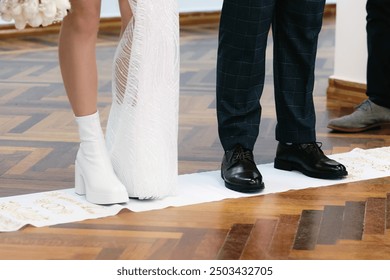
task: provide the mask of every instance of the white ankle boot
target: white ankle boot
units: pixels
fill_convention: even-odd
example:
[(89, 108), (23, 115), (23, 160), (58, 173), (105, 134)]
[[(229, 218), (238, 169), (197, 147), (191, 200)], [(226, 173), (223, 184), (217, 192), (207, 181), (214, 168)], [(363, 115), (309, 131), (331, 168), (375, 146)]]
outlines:
[(78, 195), (86, 195), (87, 201), (97, 204), (106, 204), (123, 203), (129, 200), (126, 189), (116, 176), (114, 172), (110, 158), (108, 154), (100, 122), (99, 113), (97, 112), (94, 114), (81, 117), (76, 117), (76, 121), (78, 125), (81, 143), (76, 157), (75, 166), (75, 190)]

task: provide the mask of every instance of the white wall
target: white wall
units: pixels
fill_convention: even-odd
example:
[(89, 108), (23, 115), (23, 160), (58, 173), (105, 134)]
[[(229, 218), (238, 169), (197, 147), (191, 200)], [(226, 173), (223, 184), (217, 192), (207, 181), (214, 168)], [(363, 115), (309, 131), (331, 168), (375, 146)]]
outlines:
[[(206, 11), (215, 11), (220, 10), (222, 6), (223, 0), (178, 0), (180, 13), (181, 12)], [(118, 10), (116, 1), (108, 0), (103, 0), (102, 12), (102, 16), (108, 16), (117, 15)], [(337, 0), (326, 0), (326, 2), (330, 4), (332, 3), (336, 3)]]
[[(180, 13), (181, 12), (206, 11), (215, 11), (220, 10), (222, 6), (223, 0), (178, 0)], [(102, 0), (102, 11), (101, 13), (102, 17), (115, 17), (119, 16), (118, 1), (112, 0)], [(337, 0), (327, 0), (327, 3), (336, 3)], [(9, 24), (1, 20), (0, 19), (0, 24)]]
[[(223, 0), (178, 0), (179, 8), (180, 12), (205, 11), (216, 11), (221, 9)], [(111, 0), (102, 0), (102, 17), (110, 17), (119, 16), (118, 2)]]
[[(221, 9), (223, 0), (178, 0), (179, 7), (179, 11), (182, 12), (205, 11), (217, 11)], [(118, 1), (112, 0), (102, 0), (102, 4), (101, 15), (103, 17), (118, 17), (119, 15)], [(10, 24), (1, 20), (0, 20), (0, 24)], [(147, 0), (150, 1), (154, 0)]]
[(342, 0), (337, 3), (335, 50), (335, 65), (333, 78), (360, 83), (366, 83), (366, 63), (367, 57), (365, 21), (366, 17), (366, 12), (365, 8), (366, 0)]
[[(221, 9), (223, 0), (178, 0), (179, 8), (180, 12), (203, 11), (216, 11)], [(102, 0), (102, 16), (107, 17), (118, 16), (119, 14), (118, 4), (117, 1), (109, 0)]]
[[(223, 0), (178, 0), (179, 8), (180, 12), (206, 11), (216, 11), (220, 10), (222, 6)], [(119, 15), (117, 1), (109, 0), (102, 0), (102, 16), (110, 17)], [(337, 0), (327, 0), (326, 3), (336, 3)]]

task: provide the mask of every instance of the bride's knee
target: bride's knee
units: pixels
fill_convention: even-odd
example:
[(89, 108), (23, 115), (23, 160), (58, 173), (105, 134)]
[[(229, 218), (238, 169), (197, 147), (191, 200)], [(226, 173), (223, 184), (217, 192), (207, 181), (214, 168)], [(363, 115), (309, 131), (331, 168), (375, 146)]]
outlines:
[(77, 33), (83, 35), (90, 35), (94, 34), (94, 35), (98, 32), (99, 28), (100, 16), (100, 4), (94, 2), (98, 1), (83, 1), (77, 0), (79, 1), (72, 1), (72, 10), (64, 20), (64, 24), (70, 28), (72, 32)]

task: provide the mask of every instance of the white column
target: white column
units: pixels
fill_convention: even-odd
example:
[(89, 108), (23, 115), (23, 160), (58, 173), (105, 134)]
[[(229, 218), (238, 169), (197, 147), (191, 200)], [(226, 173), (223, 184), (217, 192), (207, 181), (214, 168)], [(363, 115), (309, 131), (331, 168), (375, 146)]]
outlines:
[(335, 61), (334, 74), (331, 78), (339, 80), (362, 84), (366, 84), (367, 43), (366, 45), (366, 8), (365, 10), (366, 0), (342, 0), (337, 2), (335, 50)]

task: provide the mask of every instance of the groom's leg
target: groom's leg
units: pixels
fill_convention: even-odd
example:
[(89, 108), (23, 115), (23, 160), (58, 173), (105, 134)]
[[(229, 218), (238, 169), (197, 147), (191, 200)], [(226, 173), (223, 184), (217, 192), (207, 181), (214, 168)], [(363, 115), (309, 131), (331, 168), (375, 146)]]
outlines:
[(253, 156), (253, 148), (257, 138), (259, 130), (261, 111), (259, 100), (263, 90), (265, 70), (265, 53), (268, 35), (272, 18), (275, 0), (225, 0), (222, 11), (220, 30), (217, 69), (217, 114), (220, 140), (225, 151), (221, 167), (221, 175), (227, 188), (241, 192), (257, 192), (264, 188), (262, 176), (256, 166)]
[(273, 24), (274, 48), (274, 70), (275, 100), (278, 124), (276, 130), (276, 139), (281, 142), (306, 143), (315, 141), (315, 113), (313, 99), (314, 75), (318, 36), (322, 26), (322, 22), (325, 0), (281, 0), (276, 3), (275, 16)]
[(246, 0), (225, 0), (223, 5), (220, 26), (219, 42), (217, 66), (217, 111), (219, 135), (224, 150), (230, 150), (237, 144), (241, 144), (244, 148), (252, 150), (258, 135), (260, 122), (261, 108), (259, 101), (264, 86), (265, 64), (265, 53), (268, 35), (272, 18), (275, 0), (260, 0), (256, 1)]

